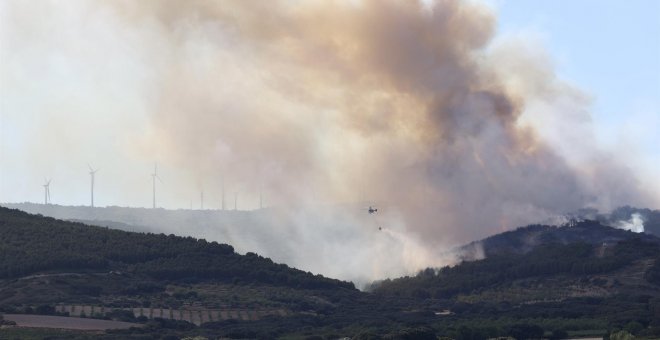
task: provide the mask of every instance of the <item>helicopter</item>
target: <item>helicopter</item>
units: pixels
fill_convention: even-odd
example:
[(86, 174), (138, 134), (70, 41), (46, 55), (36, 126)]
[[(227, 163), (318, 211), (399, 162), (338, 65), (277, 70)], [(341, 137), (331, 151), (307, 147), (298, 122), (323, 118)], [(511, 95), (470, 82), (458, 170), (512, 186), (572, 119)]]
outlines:
[[(369, 206), (367, 210), (367, 212), (371, 215), (372, 215), (378, 212), (378, 209), (373, 207), (374, 206)], [(380, 226), (378, 226), (378, 230), (381, 231), (382, 231), (382, 227)]]
[(378, 208), (373, 205), (371, 205), (367, 207), (369, 208), (362, 208), (362, 210), (366, 210), (370, 216), (372, 216), (375, 226), (379, 229), (377, 230), (381, 231), (383, 230), (382, 226), (379, 226), (378, 224), (377, 217), (376, 213), (378, 212)]

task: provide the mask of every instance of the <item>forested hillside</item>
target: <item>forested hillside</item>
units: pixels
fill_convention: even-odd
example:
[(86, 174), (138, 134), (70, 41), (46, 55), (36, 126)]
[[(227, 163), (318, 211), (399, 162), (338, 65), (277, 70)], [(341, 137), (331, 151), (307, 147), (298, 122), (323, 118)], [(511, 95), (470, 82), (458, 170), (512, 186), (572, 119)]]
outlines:
[(505, 232), (471, 243), (460, 248), (460, 252), (472, 254), (478, 251), (483, 253), (486, 257), (503, 254), (514, 253), (520, 254), (528, 252), (541, 245), (558, 244), (584, 243), (593, 245), (614, 244), (620, 241), (635, 238), (649, 242), (660, 242), (659, 238), (647, 233), (635, 233), (631, 231), (614, 228), (594, 220), (585, 220), (577, 222), (572, 222), (562, 226), (538, 225), (530, 225)]
[(51, 218), (32, 215), (19, 211), (0, 207), (0, 278), (14, 278), (41, 272), (56, 271), (90, 272), (99, 271), (117, 271), (144, 275), (159, 279), (175, 280), (184, 278), (190, 281), (210, 279), (225, 282), (259, 283), (301, 288), (354, 288), (352, 283), (331, 279), (294, 269), (282, 264), (275, 264), (269, 259), (250, 253), (243, 255), (236, 254), (231, 246), (189, 237), (179, 237), (172, 235), (135, 233), (62, 221)]
[(565, 244), (553, 242), (539, 245), (532, 250), (524, 254), (509, 252), (502, 252), (479, 261), (465, 262), (455, 267), (445, 267), (438, 270), (430, 268), (421, 272), (417, 276), (384, 281), (374, 290), (378, 293), (443, 298), (448, 298), (461, 293), (469, 293), (476, 289), (481, 289), (519, 279), (534, 277), (550, 277), (563, 274), (568, 277), (578, 277), (609, 273), (643, 259), (649, 259), (653, 261), (660, 252), (660, 245), (656, 242), (633, 237), (616, 243), (595, 245), (583, 242)]
[[(62, 221), (0, 207), (0, 313), (26, 313), (86, 316), (141, 323), (143, 328), (95, 333), (93, 338), (114, 339), (146, 338), (163, 339), (203, 336), (209, 338), (273, 338), (436, 339), (443, 336), (461, 340), (512, 336), (519, 339), (600, 336), (625, 331), (647, 339), (660, 337), (660, 250), (657, 238), (613, 229), (592, 221), (570, 227), (530, 226), (492, 237), (495, 246), (485, 259), (467, 262), (451, 267), (427, 269), (413, 276), (379, 282), (368, 292), (357, 291), (352, 284), (293, 269), (252, 253), (240, 256), (229, 245), (186, 237), (128, 232)], [(59, 339), (88, 339), (88, 333), (45, 331), (13, 328), (0, 330), (0, 338), (53, 337)]]

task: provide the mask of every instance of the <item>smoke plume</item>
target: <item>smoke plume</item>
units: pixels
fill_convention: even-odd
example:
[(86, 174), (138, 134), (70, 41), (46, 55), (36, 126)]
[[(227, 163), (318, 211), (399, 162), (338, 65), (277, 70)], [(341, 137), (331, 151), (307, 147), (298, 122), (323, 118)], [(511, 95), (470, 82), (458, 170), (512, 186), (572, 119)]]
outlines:
[[(413, 260), (401, 261), (404, 271), (440, 264), (436, 256), (446, 247), (584, 207), (608, 210), (619, 204), (649, 204), (654, 198), (644, 191), (628, 168), (597, 147), (590, 130), (589, 97), (556, 77), (549, 58), (521, 39), (495, 39), (496, 17), (491, 9), (471, 1), (195, 1), (116, 1), (83, 5), (86, 15), (103, 21), (113, 35), (112, 55), (128, 56), (135, 68), (117, 72), (139, 72), (127, 89), (139, 91), (144, 130), (130, 132), (117, 152), (157, 160), (162, 168), (186, 169), (171, 187), (195, 186), (218, 203), (224, 185), (227, 205), (233, 207), (234, 192), (238, 192), (240, 202), (254, 202), (261, 193), (268, 204), (295, 216), (295, 211), (313, 209), (315, 216), (327, 205), (355, 202), (334, 211), (361, 209), (371, 204), (386, 212), (378, 222)], [(318, 236), (332, 230), (332, 223), (317, 222), (329, 229), (316, 233), (314, 220), (291, 217), (286, 220), (299, 236), (298, 242), (325, 242)], [(346, 217), (332, 243), (351, 238), (351, 230), (377, 230), (371, 222)], [(382, 257), (389, 250), (374, 246), (375, 251), (356, 249), (352, 255), (362, 258)], [(105, 46), (98, 46), (102, 52), (89, 52), (99, 68), (114, 61), (100, 57)], [(331, 256), (336, 249), (320, 245)], [(405, 256), (394, 247), (392, 257)]]
[[(609, 205), (612, 201), (637, 202), (643, 199), (633, 177), (622, 166), (603, 160), (594, 164), (573, 164), (542, 140), (530, 124), (524, 124), (523, 118), (534, 121), (535, 112), (525, 112), (527, 103), (560, 103), (570, 113), (552, 112), (556, 120), (585, 113), (584, 95), (554, 77), (552, 69), (510, 45), (491, 52), (488, 45), (493, 38), (495, 18), (486, 8), (468, 2), (440, 1), (431, 3), (390, 1), (324, 2), (215, 3), (210, 2), (128, 2), (119, 9), (129, 23), (157, 37), (148, 50), (159, 63), (151, 118), (153, 132), (144, 143), (164, 152), (167, 160), (179, 166), (193, 166), (204, 181), (217, 177), (252, 183), (265, 189), (272, 202), (295, 204), (313, 201), (375, 201), (402, 212), (406, 227), (433, 242), (447, 237), (442, 231), (452, 231), (450, 238), (466, 240), (494, 227), (509, 227), (580, 207)], [(586, 142), (578, 144), (580, 157), (606, 158)], [(588, 140), (590, 131), (575, 126), (576, 133)]]

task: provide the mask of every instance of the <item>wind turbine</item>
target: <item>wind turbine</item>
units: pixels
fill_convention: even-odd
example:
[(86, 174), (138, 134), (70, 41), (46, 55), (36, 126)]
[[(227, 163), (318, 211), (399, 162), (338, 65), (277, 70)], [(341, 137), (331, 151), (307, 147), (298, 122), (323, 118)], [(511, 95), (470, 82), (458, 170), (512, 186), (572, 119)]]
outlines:
[(44, 181), (46, 182), (43, 186), (45, 190), (44, 194), (45, 194), (44, 198), (45, 198), (44, 202), (46, 202), (43, 204), (49, 204), (50, 200), (50, 193), (49, 188), (51, 180), (52, 179), (48, 179)]
[(89, 169), (90, 171), (89, 173), (91, 177), (91, 207), (94, 207), (94, 187), (95, 177), (95, 173), (99, 171), (99, 169), (94, 170), (91, 166), (91, 165), (88, 164)]
[(225, 192), (224, 175), (222, 178), (222, 203), (221, 207), (223, 211), (224, 211), (226, 207), (225, 202)]
[(154, 172), (155, 173), (151, 174), (153, 182), (153, 207), (155, 210), (156, 206), (156, 179), (157, 179), (162, 183), (163, 183), (160, 177), (158, 176), (157, 171), (157, 164), (155, 164), (154, 168)]

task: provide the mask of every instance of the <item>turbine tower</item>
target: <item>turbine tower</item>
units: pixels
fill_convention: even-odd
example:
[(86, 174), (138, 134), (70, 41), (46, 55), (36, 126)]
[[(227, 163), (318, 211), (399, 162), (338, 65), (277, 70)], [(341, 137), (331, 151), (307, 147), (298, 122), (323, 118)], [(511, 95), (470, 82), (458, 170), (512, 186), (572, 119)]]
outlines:
[(151, 174), (153, 183), (153, 207), (155, 210), (156, 206), (156, 179), (157, 179), (162, 183), (163, 183), (160, 177), (158, 176), (157, 171), (157, 164), (155, 164), (154, 168), (154, 172), (155, 173)]
[(43, 186), (45, 191), (44, 194), (44, 204), (46, 205), (50, 203), (50, 193), (49, 188), (51, 180), (49, 179), (45, 180), (46, 183)]
[(238, 194), (236, 191), (234, 194), (235, 202), (234, 209), (236, 212), (237, 208), (237, 200)]
[(226, 207), (225, 200), (225, 190), (224, 179), (224, 175), (222, 178), (222, 205), (221, 207), (223, 211), (224, 211)]
[(204, 210), (204, 193), (205, 192), (201, 191), (201, 210)]
[(100, 170), (98, 169), (94, 170), (91, 166), (91, 165), (88, 164), (89, 169), (90, 171), (89, 173), (91, 177), (91, 207), (94, 207), (94, 191), (95, 173)]

